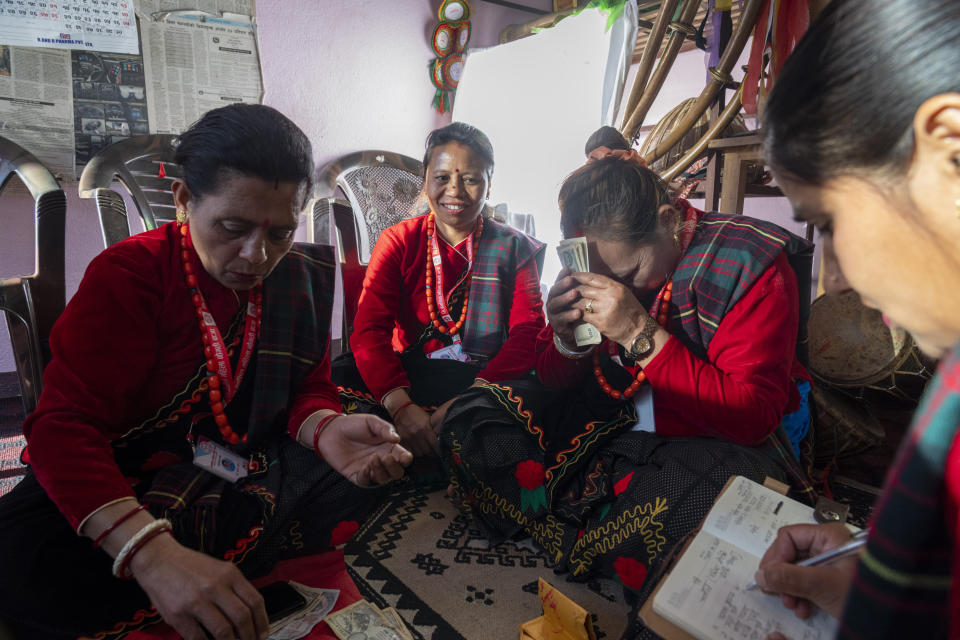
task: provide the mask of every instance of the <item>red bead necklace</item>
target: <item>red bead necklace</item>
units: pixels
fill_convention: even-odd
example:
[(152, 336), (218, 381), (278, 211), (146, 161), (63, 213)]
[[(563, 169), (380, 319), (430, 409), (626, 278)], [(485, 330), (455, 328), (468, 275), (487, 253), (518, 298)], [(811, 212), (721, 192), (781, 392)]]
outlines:
[(218, 428), (225, 441), (231, 444), (247, 441), (247, 435), (239, 436), (231, 427), (225, 412), (225, 401), (229, 402), (238, 387), (249, 364), (259, 331), (262, 315), (262, 287), (259, 283), (251, 290), (244, 330), (244, 339), (235, 377), (231, 371), (225, 343), (207, 307), (199, 287), (194, 265), (191, 261), (189, 227), (184, 223), (179, 225), (181, 237), (180, 242), (183, 271), (200, 326), (206, 361), (208, 394), (211, 410)]
[[(436, 266), (438, 273), (438, 280), (441, 275), (439, 271), (442, 267), (439, 262), (439, 251), (434, 249), (437, 247), (435, 240), (436, 231), (434, 213), (429, 213), (426, 224), (427, 243), (426, 268), (426, 284), (425, 291), (428, 311), (431, 322), (440, 333), (449, 333), (452, 337), (459, 332), (466, 320), (469, 303), (469, 287), (472, 271), (472, 256), (476, 254), (483, 228), (483, 222), (482, 217), (478, 217), (476, 230), (472, 234), (472, 241), (471, 266), (465, 278), (466, 288), (460, 317), (451, 327), (445, 322), (441, 323), (441, 317), (437, 312), (434, 291), (434, 259), (438, 260)], [(444, 296), (438, 281), (438, 290), (436, 296)], [(446, 313), (444, 309), (441, 313)]]
[[(628, 399), (632, 397), (647, 378), (643, 370), (639, 366), (635, 378), (627, 388), (622, 391), (614, 389), (603, 374), (600, 364), (600, 354), (598, 349), (593, 352), (593, 372), (598, 383), (607, 395), (617, 400), (624, 398)], [(671, 279), (666, 284), (660, 294), (656, 314), (650, 313), (651, 317), (656, 315), (659, 325), (665, 328), (669, 318), (669, 303), (672, 297), (673, 283)], [(615, 342), (608, 340), (608, 351), (611, 358), (617, 355), (617, 346)]]

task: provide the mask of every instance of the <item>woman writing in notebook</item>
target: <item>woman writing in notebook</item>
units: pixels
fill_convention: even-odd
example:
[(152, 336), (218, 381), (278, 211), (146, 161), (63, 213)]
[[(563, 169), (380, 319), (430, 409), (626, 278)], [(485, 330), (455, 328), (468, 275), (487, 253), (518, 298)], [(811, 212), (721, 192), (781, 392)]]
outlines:
[(865, 5), (855, 0), (834, 0), (812, 26), (786, 64), (766, 107), (765, 130), (769, 162), (798, 216), (822, 229), (827, 292), (856, 289), (865, 304), (881, 309), (891, 321), (909, 331), (924, 352), (941, 360), (937, 376), (929, 383), (917, 415), (891, 467), (871, 520), (866, 548), (860, 559), (817, 567), (795, 567), (793, 562), (842, 543), (850, 534), (841, 526), (801, 526), (784, 528), (761, 562), (756, 581), (768, 592), (782, 594), (783, 603), (805, 618), (814, 604), (841, 618), (839, 638), (960, 638), (960, 555), (958, 551), (960, 491), (960, 73), (960, 3), (942, 0), (889, 0)]
[(366, 274), (350, 341), (355, 367), (350, 357), (334, 363), (334, 379), (339, 385), (345, 410), (371, 412), (392, 420), (405, 443), (418, 457), (437, 453), (437, 429), (455, 395), (479, 381), (497, 381), (522, 377), (534, 368), (536, 334), (544, 325), (539, 272), (544, 245), (484, 214), (494, 167), (493, 149), (487, 136), (473, 126), (457, 122), (432, 132), (426, 142), (423, 195), (430, 211), (386, 229), (376, 241)]

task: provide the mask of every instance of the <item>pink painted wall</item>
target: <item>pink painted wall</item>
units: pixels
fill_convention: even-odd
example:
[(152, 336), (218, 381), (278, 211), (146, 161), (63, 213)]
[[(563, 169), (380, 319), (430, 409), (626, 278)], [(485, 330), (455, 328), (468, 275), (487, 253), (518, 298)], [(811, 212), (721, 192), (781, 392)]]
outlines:
[[(258, 36), (265, 91), (264, 102), (281, 110), (303, 128), (313, 143), (318, 168), (343, 155), (363, 149), (383, 149), (421, 158), (427, 132), (449, 122), (449, 114), (440, 115), (431, 108), (435, 90), (429, 79), (428, 62), (435, 56), (430, 44), (440, 0), (407, 0), (403, 2), (359, 2), (352, 0), (297, 1), (261, 0), (258, 4)], [(472, 30), (470, 48), (496, 45), (499, 32), (507, 24), (530, 21), (536, 15), (476, 0), (471, 3)], [(522, 0), (518, 3), (544, 9), (552, 8), (551, 0)]]

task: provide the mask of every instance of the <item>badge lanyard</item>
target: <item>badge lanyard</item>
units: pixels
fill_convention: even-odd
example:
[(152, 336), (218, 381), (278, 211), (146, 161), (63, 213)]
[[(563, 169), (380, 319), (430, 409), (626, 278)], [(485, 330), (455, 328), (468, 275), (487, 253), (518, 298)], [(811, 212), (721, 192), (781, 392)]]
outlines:
[[(455, 324), (450, 314), (444, 292), (442, 261), (436, 232), (432, 237), (430, 249), (435, 276), (436, 288), (434, 293), (437, 307), (441, 317), (448, 327)], [(474, 257), (473, 250), (473, 232), (467, 239), (467, 255), (468, 263), (466, 275), (460, 282), (467, 279), (472, 271), (472, 266)], [(451, 336), (454, 343), (459, 343), (461, 339), (459, 332)]]
[(203, 330), (206, 337), (204, 350), (207, 358), (215, 361), (221, 382), (225, 405), (229, 403), (239, 387), (248, 368), (259, 333), (261, 322), (256, 306), (253, 302), (248, 300), (243, 335), (243, 341), (235, 377), (230, 363), (225, 343), (213, 317), (208, 308), (202, 294), (198, 291), (201, 301), (199, 311), (201, 315)]

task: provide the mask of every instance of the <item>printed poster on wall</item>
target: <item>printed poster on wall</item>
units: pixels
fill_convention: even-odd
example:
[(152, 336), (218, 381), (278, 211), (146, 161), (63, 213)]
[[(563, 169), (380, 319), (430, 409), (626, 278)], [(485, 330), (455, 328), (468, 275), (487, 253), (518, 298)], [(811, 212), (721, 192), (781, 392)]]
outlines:
[(144, 135), (149, 133), (145, 74), (142, 56), (88, 51), (73, 51), (71, 55), (74, 104), (73, 109), (76, 156), (76, 173), (78, 178), (86, 163), (97, 153), (111, 144), (131, 136)]
[(82, 49), (137, 54), (139, 47), (133, 0), (0, 0), (0, 42), (6, 45), (32, 47), (68, 49)]
[(145, 68), (151, 84), (147, 93), (150, 119), (150, 131), (154, 133), (180, 133), (207, 111), (233, 102), (260, 103), (262, 96), (260, 66), (253, 24), (248, 17), (236, 16), (218, 18), (198, 12), (169, 14), (162, 20), (140, 20)]
[(70, 69), (70, 52), (47, 49), (16, 47), (0, 45), (0, 134), (25, 148), (54, 174), (69, 179), (74, 173), (74, 129)]

